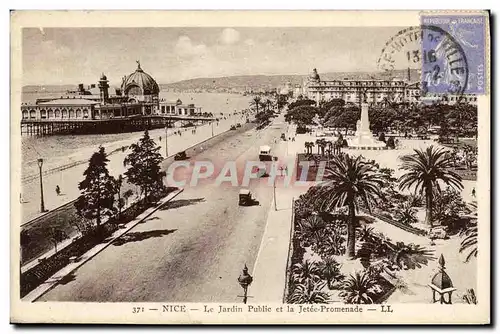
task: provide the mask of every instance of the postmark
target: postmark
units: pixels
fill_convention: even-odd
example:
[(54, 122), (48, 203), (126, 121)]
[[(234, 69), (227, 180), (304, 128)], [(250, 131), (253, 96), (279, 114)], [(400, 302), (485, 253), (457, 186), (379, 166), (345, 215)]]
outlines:
[(395, 76), (396, 71), (405, 71), (405, 79), (411, 82), (419, 82), (422, 96), (439, 95), (450, 95), (461, 96), (465, 94), (484, 94), (487, 80), (485, 70), (485, 24), (486, 20), (484, 16), (476, 15), (474, 16), (422, 16), (421, 26), (413, 26), (402, 29), (388, 40), (383, 47), (377, 62), (377, 67), (390, 76)]

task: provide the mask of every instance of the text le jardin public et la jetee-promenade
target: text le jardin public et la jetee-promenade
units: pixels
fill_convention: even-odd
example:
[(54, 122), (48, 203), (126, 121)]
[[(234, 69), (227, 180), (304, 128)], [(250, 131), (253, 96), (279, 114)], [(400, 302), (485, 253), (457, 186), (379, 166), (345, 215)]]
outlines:
[(364, 311), (378, 311), (384, 313), (392, 313), (393, 310), (390, 305), (372, 305), (368, 306), (354, 305), (333, 306), (329, 305), (312, 305), (286, 304), (278, 306), (260, 305), (246, 305), (242, 306), (238, 305), (234, 305), (230, 306), (226, 305), (208, 305), (204, 304), (202, 308), (189, 308), (185, 305), (180, 305), (164, 305), (160, 308), (133, 307), (132, 313), (143, 313), (146, 311), (160, 311), (163, 313), (199, 312), (219, 314), (224, 313), (293, 313), (301, 314), (310, 313), (360, 313)]

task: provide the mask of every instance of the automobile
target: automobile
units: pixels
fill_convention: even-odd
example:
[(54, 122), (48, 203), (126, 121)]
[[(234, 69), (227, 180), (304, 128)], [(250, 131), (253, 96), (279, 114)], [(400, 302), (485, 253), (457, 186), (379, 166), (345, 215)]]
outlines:
[(273, 159), (273, 157), (271, 155), (271, 147), (267, 145), (263, 145), (265, 146), (260, 146), (259, 156), (259, 160), (262, 161), (272, 161)]
[(239, 124), (238, 122), (236, 125), (237, 128), (240, 128), (241, 126), (240, 122)]
[(174, 160), (178, 161), (179, 160), (186, 160), (187, 158), (186, 152), (184, 151), (180, 151), (182, 152), (178, 152), (174, 157)]
[(282, 133), (280, 138), (282, 139), (280, 140), (286, 141), (287, 140), (286, 137), (285, 133)]
[(230, 130), (236, 130), (236, 126), (235, 125), (231, 125)]
[(252, 197), (250, 190), (246, 189), (240, 189), (239, 194), (239, 206), (248, 206), (259, 205), (260, 203)]

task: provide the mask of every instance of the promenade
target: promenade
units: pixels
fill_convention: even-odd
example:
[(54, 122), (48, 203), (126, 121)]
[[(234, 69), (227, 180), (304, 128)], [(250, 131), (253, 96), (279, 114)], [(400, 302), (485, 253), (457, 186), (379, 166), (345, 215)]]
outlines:
[[(71, 156), (72, 161), (85, 161), (72, 167), (43, 176), (43, 185), (45, 209), (52, 210), (77, 198), (80, 193), (77, 185), (83, 178), (83, 173), (88, 165), (87, 161), (93, 152), (99, 150), (97, 145), (92, 153), (86, 150), (81, 154)], [(168, 144), (168, 157), (175, 154), (212, 137), (212, 124), (206, 124), (196, 128), (196, 133), (192, 133), (192, 128), (181, 128), (169, 129)], [(40, 180), (36, 178), (22, 184), (22, 190), (21, 217), (20, 221), (21, 225), (40, 215)], [(121, 147), (127, 147), (136, 142), (142, 137), (143, 133), (137, 133), (129, 139), (115, 142), (104, 145), (107, 153), (120, 149), (107, 157), (111, 161), (107, 164), (111, 175), (117, 177), (127, 170), (123, 165), (123, 159), (129, 154), (129, 150), (121, 151)], [(230, 126), (239, 122), (243, 124), (246, 119), (241, 115), (232, 115), (225, 120), (213, 123), (213, 136), (229, 130)], [(165, 158), (165, 129), (150, 130), (150, 135), (161, 148), (160, 152)], [(56, 166), (50, 164), (50, 157), (45, 157), (44, 168), (55, 168)], [(58, 196), (54, 190), (58, 184), (62, 193)], [(180, 130), (182, 135), (172, 133)]]

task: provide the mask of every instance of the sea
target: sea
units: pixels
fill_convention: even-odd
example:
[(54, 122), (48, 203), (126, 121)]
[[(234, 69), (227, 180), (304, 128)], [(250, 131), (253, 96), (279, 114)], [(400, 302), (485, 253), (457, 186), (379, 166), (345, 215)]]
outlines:
[[(67, 135), (33, 136), (24, 135), (21, 137), (22, 145), (21, 160), (22, 158), (22, 175), (29, 175), (36, 172), (36, 160), (39, 158), (60, 162), (61, 165), (77, 156), (79, 152), (93, 152), (98, 145), (106, 145), (125, 140), (133, 137), (137, 137), (142, 132), (132, 132), (130, 133), (78, 135)], [(180, 93), (168, 91), (160, 91), (160, 99), (164, 99), (170, 101), (175, 101), (179, 98), (185, 104), (193, 103), (196, 106), (202, 108), (202, 112), (207, 112), (212, 113), (216, 116), (222, 113), (227, 116), (235, 112), (249, 108), (249, 105), (251, 97), (237, 94), (221, 93)], [(66, 90), (62, 91), (53, 90), (48, 92), (38, 89), (28, 89), (22, 92), (22, 103), (29, 103), (35, 102), (37, 98), (48, 97), (57, 98), (66, 94)], [(51, 168), (56, 167), (52, 163)]]

